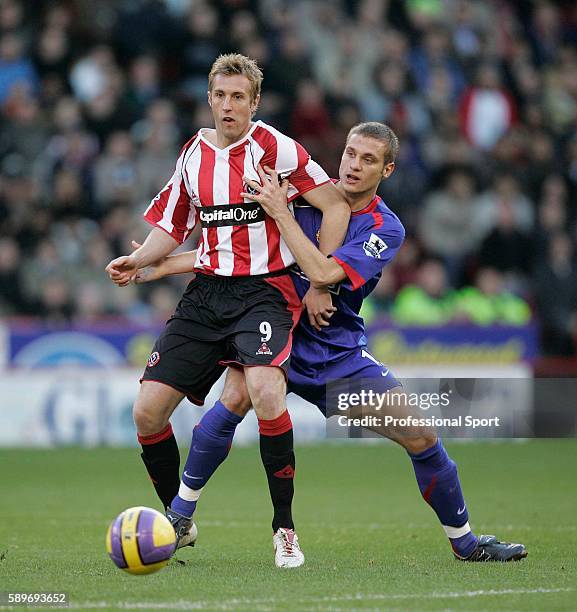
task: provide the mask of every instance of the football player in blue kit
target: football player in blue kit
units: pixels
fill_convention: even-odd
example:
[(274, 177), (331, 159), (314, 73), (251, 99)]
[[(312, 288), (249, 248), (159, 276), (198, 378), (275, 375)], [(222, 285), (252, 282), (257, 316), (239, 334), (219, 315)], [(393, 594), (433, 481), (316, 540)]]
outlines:
[[(374, 121), (354, 126), (348, 135), (339, 170), (339, 180), (336, 185), (351, 207), (351, 219), (343, 245), (327, 258), (318, 249), (318, 233), (323, 214), (302, 202), (296, 201), (293, 214), (287, 204), (287, 184), (269, 168), (260, 169), (261, 183), (247, 180), (248, 191), (242, 195), (259, 203), (276, 222), (299, 267), (293, 275), (299, 297), (303, 297), (311, 284), (318, 288), (328, 288), (332, 295), (332, 308), (303, 315), (295, 331), (290, 363), (288, 389), (317, 406), (326, 417), (336, 413), (335, 407), (327, 404), (327, 386), (334, 381), (347, 381), (351, 390), (358, 391), (368, 380), (374, 393), (397, 392), (401, 385), (389, 370), (368, 352), (363, 319), (359, 313), (364, 298), (372, 292), (379, 280), (383, 267), (392, 260), (402, 244), (405, 231), (399, 219), (376, 194), (379, 184), (393, 173), (398, 146), (398, 138), (388, 126)], [(408, 429), (376, 427), (375, 431), (392, 439), (405, 448), (412, 463), (422, 496), (435, 512), (450, 542), (455, 558), (468, 561), (506, 561), (523, 559), (527, 554), (524, 545), (499, 542), (495, 536), (476, 536), (472, 532), (456, 466), (433, 430), (422, 427)], [(242, 418), (251, 407), (242, 371), (229, 368), (220, 403), (230, 411)], [(298, 567), (305, 561), (293, 529), (287, 529), (275, 546), (275, 561), (278, 567)], [(190, 270), (190, 252), (166, 258), (154, 267), (140, 270), (135, 281), (142, 282)], [(205, 473), (200, 461), (194, 468), (202, 486), (189, 490), (181, 483), (179, 493), (172, 508), (191, 518), (201, 490), (212, 473)], [(295, 470), (279, 467), (273, 478), (293, 479)], [(396, 405), (394, 417), (402, 417), (413, 413), (408, 406)], [(287, 494), (285, 513), (291, 513), (292, 491)], [(363, 406), (361, 412), (363, 416), (371, 413), (373, 406)], [(231, 431), (222, 433), (231, 439)]]

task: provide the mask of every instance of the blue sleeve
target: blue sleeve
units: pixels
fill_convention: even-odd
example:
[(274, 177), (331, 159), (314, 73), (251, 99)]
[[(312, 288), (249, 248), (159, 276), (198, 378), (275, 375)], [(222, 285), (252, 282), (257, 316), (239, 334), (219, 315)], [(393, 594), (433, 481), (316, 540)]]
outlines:
[(332, 254), (333, 259), (342, 267), (348, 278), (343, 284), (354, 290), (359, 288), (382, 271), (383, 267), (392, 260), (403, 243), (405, 232), (403, 225), (395, 218), (386, 218), (382, 225), (368, 224), (363, 228), (359, 228), (359, 232), (350, 240), (344, 244)]

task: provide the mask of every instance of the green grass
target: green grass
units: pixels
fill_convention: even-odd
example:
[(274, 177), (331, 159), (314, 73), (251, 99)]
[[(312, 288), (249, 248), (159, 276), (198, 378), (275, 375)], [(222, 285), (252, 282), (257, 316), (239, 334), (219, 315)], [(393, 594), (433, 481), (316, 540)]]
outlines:
[(196, 516), (200, 532), (197, 547), (177, 554), (184, 565), (173, 562), (155, 576), (133, 577), (115, 568), (104, 551), (104, 535), (109, 521), (127, 506), (158, 505), (136, 450), (89, 450), (69, 449), (50, 451), (0, 450), (0, 591), (68, 591), (74, 608), (169, 607), (176, 609), (285, 610), (384, 609), (452, 609), (563, 610), (576, 609), (577, 593), (576, 541), (577, 535), (577, 440), (544, 441), (448, 444), (449, 452), (458, 463), (474, 530), (527, 544), (530, 557), (516, 564), (463, 564), (452, 559), (448, 545), (432, 511), (419, 497), (409, 460), (394, 445), (326, 445), (298, 448), (295, 514), (299, 536), (308, 561), (298, 571), (277, 570), (273, 564), (268, 491), (256, 448), (236, 448), (203, 493)]

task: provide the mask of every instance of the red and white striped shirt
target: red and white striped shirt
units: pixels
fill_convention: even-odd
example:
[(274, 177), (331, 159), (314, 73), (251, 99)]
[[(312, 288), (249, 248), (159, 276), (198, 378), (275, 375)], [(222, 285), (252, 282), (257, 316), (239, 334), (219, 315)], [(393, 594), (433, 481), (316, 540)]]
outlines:
[(247, 190), (243, 182), (243, 176), (259, 182), (258, 165), (273, 167), (278, 174), (289, 178), (289, 201), (329, 181), (329, 177), (300, 144), (267, 124), (257, 120), (241, 141), (221, 149), (210, 143), (200, 130), (182, 149), (172, 178), (153, 200), (143, 216), (148, 222), (164, 230), (182, 244), (199, 220), (202, 226), (202, 234), (198, 247), (194, 271), (226, 276), (248, 276), (280, 271), (294, 263), (295, 259), (282, 238), (274, 220), (267, 215), (259, 204), (241, 198), (240, 193)]

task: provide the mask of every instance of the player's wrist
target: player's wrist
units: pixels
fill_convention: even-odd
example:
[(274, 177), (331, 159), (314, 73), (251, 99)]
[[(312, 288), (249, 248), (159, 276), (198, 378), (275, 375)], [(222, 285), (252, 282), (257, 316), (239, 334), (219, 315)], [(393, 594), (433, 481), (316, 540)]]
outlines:
[(171, 274), (172, 272), (170, 265), (169, 257), (166, 257), (156, 263), (154, 267), (156, 272), (155, 276), (158, 279), (162, 278)]
[(286, 225), (290, 224), (292, 222), (296, 223), (293, 216), (288, 208), (284, 208), (275, 212), (273, 217), (277, 223), (281, 224)]

